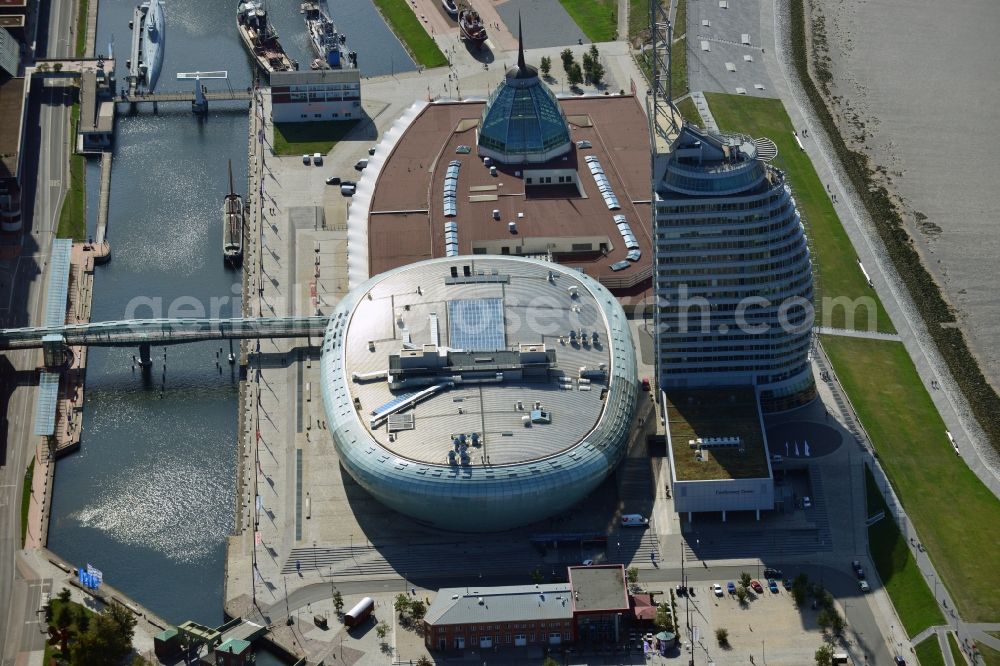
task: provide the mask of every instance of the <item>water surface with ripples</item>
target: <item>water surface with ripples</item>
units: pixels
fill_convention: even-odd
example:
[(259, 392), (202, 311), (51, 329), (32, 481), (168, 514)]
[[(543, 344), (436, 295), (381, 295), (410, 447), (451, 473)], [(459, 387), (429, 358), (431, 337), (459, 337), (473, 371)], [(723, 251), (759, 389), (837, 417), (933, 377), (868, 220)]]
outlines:
[[(199, 343), (152, 350), (153, 368), (146, 377), (132, 366), (135, 349), (91, 349), (88, 362), (82, 449), (58, 462), (48, 547), (77, 565), (89, 562), (103, 570), (106, 581), (174, 624), (189, 619), (216, 626), (222, 622), (225, 539), (233, 530), (237, 436), (237, 382), (224, 358), (229, 346), (223, 342), (221, 367), (215, 364), (221, 343)], [(247, 113), (244, 103), (214, 103), (206, 119), (196, 119), (184, 104), (163, 104), (155, 116), (150, 108), (118, 116), (108, 229), (113, 261), (96, 269), (93, 321), (158, 316), (239, 316), (240, 274), (223, 268), (219, 206), (228, 187), (227, 161), (231, 159), (238, 190), (246, 190)], [(251, 81), (250, 62), (235, 30), (235, 2), (167, 0), (166, 52), (157, 90), (185, 90), (192, 83), (175, 80), (178, 71), (228, 70), (229, 82), (207, 81), (210, 89), (247, 87)], [(362, 74), (372, 75), (413, 68), (413, 64), (368, 0), (339, 1), (332, 15), (358, 54)], [(113, 38), (120, 84), (124, 84), (133, 0), (100, 0), (97, 51), (105, 54)], [(306, 65), (312, 59), (297, 2), (270, 2), (267, 7), (291, 56)], [(88, 213), (93, 231), (100, 166), (88, 163)]]

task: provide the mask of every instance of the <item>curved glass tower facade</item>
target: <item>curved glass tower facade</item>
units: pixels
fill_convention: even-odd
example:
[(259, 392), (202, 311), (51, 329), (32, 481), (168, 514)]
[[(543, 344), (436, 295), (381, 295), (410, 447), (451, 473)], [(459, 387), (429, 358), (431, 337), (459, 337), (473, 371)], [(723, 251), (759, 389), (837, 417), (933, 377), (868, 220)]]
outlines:
[(636, 409), (638, 390), (635, 352), (625, 312), (609, 291), (593, 278), (556, 264), (532, 259), (475, 256), (434, 259), (404, 266), (369, 279), (343, 298), (332, 313), (323, 344), (321, 365), (322, 393), (327, 421), (340, 464), (373, 498), (421, 523), (451, 530), (471, 532), (497, 531), (535, 522), (570, 508), (596, 488), (623, 458)]
[(668, 157), (657, 161), (655, 213), (656, 254), (655, 259), (656, 312), (659, 384), (667, 389), (750, 384), (758, 389), (763, 409), (774, 412), (803, 404), (815, 398), (815, 388), (808, 359), (813, 318), (813, 291), (811, 259), (804, 228), (783, 173), (758, 159), (754, 143), (745, 136), (719, 136), (685, 125)]

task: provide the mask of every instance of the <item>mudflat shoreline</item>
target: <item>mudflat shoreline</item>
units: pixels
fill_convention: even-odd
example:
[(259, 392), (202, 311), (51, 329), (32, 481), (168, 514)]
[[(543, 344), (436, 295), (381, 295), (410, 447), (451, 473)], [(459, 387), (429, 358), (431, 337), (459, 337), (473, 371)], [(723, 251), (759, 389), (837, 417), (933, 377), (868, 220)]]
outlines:
[(971, 0), (958, 6), (926, 0), (845, 0), (835, 3), (808, 2), (813, 31), (825, 33), (831, 78), (828, 84), (834, 112), (846, 139), (872, 158), (874, 166), (882, 167), (886, 186), (896, 196), (908, 228), (929, 271), (941, 285), (986, 376), (995, 387), (1000, 385), (1000, 304), (995, 297), (989, 276), (1000, 275), (1000, 233), (993, 204), (1000, 139), (993, 130), (1000, 119), (1000, 91), (996, 86), (995, 62), (1000, 61), (1000, 44), (993, 38), (1000, 23), (1000, 4), (986, 0)]

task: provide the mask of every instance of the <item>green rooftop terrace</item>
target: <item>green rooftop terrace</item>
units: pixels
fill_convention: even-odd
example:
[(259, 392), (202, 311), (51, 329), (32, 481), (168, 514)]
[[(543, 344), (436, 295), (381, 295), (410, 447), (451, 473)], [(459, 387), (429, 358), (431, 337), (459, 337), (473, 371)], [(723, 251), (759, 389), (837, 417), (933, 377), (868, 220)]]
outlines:
[[(667, 434), (676, 480), (682, 481), (766, 478), (770, 475), (767, 460), (767, 450), (757, 398), (753, 389), (748, 388), (669, 390), (666, 395)], [(691, 447), (690, 442), (699, 438), (727, 438), (740, 437), (740, 446), (704, 447)]]

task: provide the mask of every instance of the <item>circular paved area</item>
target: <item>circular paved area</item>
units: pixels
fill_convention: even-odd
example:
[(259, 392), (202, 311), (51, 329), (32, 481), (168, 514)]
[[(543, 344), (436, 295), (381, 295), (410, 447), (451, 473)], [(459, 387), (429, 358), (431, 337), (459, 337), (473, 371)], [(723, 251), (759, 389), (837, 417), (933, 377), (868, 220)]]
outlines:
[(769, 448), (772, 454), (777, 454), (789, 458), (795, 458), (818, 457), (830, 454), (840, 446), (842, 439), (840, 433), (832, 427), (820, 423), (800, 421), (779, 424), (767, 429), (767, 435)]

